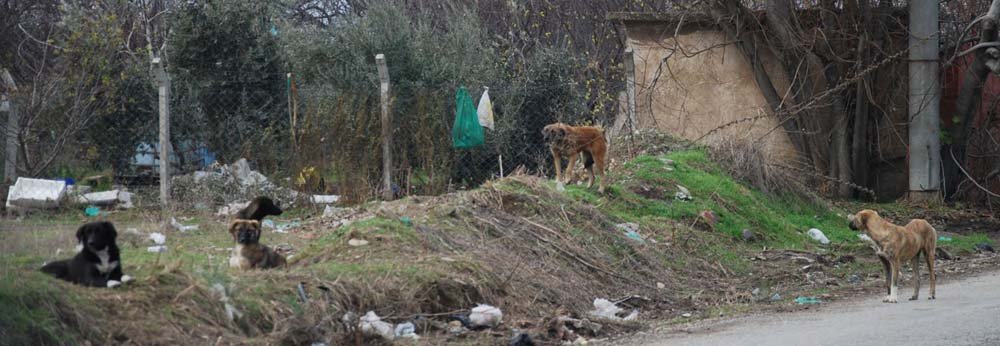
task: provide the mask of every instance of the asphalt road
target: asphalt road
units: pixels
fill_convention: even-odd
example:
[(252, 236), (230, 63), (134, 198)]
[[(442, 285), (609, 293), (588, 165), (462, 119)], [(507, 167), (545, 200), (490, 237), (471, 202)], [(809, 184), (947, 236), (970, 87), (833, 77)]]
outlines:
[(689, 332), (674, 330), (660, 334), (648, 335), (613, 343), (628, 345), (1000, 345), (1000, 272), (993, 272), (957, 281), (951, 281), (938, 286), (937, 300), (927, 300), (927, 280), (922, 280), (921, 297), (917, 302), (907, 300), (913, 292), (910, 284), (900, 287), (899, 304), (881, 303), (882, 296), (850, 302), (830, 304), (814, 311), (752, 316), (724, 321), (716, 321), (688, 327)]

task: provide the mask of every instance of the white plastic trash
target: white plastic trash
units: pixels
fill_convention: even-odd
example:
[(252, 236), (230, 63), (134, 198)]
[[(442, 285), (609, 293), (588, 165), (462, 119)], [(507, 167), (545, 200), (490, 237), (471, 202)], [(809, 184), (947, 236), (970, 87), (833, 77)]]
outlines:
[(57, 208), (65, 196), (67, 188), (66, 182), (64, 181), (24, 178), (18, 178), (14, 185), (9, 188), (6, 205), (9, 210), (13, 207), (32, 208), (46, 209)]
[(415, 329), (415, 325), (411, 322), (406, 322), (397, 325), (395, 329), (395, 336), (401, 338), (408, 338), (417, 339), (420, 337), (416, 333)]
[(378, 335), (388, 340), (393, 340), (395, 336), (394, 330), (392, 324), (382, 321), (373, 311), (369, 311), (365, 315), (361, 317), (359, 326), (362, 332), (363, 333), (369, 335)]
[(158, 245), (156, 246), (151, 246), (147, 248), (147, 251), (153, 253), (162, 253), (167, 251), (167, 246), (163, 245)]
[(171, 218), (171, 226), (178, 230), (182, 232), (191, 231), (195, 231), (199, 229), (199, 225), (195, 224), (196, 225), (184, 225), (177, 221), (176, 218)]
[(341, 196), (338, 195), (312, 195), (312, 202), (315, 204), (334, 204), (338, 202)]
[(830, 240), (824, 235), (822, 231), (816, 228), (811, 228), (813, 229), (808, 230), (807, 234), (813, 239), (825, 245), (830, 243)]
[(157, 245), (161, 245), (165, 244), (165, 242), (166, 238), (164, 234), (158, 232), (154, 232), (149, 235), (149, 238)]
[(608, 300), (603, 298), (596, 298), (593, 303), (595, 310), (590, 311), (590, 315), (601, 318), (615, 320), (621, 319), (616, 315), (623, 310)]
[(478, 120), (480, 125), (491, 130), (495, 129), (494, 128), (494, 116), (492, 103), (489, 97), (488, 91), (489, 89), (488, 87), (484, 87), (484, 91), (479, 102), (477, 109), (477, 114)]
[(495, 327), (500, 324), (502, 317), (502, 313), (500, 309), (489, 305), (480, 304), (471, 310), (469, 317), (471, 323), (476, 326)]

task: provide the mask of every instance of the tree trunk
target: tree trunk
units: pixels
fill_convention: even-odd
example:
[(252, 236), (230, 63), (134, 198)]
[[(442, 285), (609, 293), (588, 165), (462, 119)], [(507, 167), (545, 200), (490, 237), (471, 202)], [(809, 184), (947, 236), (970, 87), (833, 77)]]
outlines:
[[(949, 129), (952, 140), (950, 144), (943, 145), (941, 156), (944, 163), (944, 175), (946, 199), (950, 200), (954, 195), (959, 182), (965, 179), (959, 167), (966, 163), (966, 155), (969, 133), (976, 117), (982, 97), (982, 91), (990, 70), (986, 63), (990, 59), (986, 48), (980, 48), (974, 52), (973, 62), (965, 72), (956, 104), (956, 113), (949, 119), (954, 119)], [(1000, 19), (1000, 0), (993, 0), (990, 9), (981, 25), (980, 43), (992, 42), (997, 40), (998, 26)]]

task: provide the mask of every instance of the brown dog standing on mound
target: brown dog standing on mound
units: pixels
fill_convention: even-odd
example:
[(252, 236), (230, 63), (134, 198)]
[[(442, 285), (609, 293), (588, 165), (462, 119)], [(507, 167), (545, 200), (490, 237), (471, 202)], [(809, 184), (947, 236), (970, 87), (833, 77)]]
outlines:
[(285, 258), (277, 253), (272, 249), (259, 243), (261, 232), (260, 223), (255, 220), (236, 219), (232, 222), (229, 228), (230, 232), (237, 244), (233, 251), (230, 261), (230, 266), (244, 270), (256, 268), (264, 269), (285, 266), (286, 262)]
[(873, 240), (876, 246), (876, 252), (886, 271), (887, 288), (888, 294), (882, 302), (897, 303), (898, 282), (902, 263), (910, 261), (913, 272), (914, 282), (914, 292), (910, 299), (915, 301), (918, 297), (920, 282), (919, 263), (919, 255), (923, 253), (929, 270), (930, 290), (929, 299), (935, 299), (935, 290), (936, 278), (934, 268), (935, 255), (937, 236), (936, 231), (926, 220), (920, 219), (911, 220), (906, 226), (899, 226), (884, 220), (874, 210), (863, 210), (854, 215), (850, 216), (850, 229), (855, 230), (862, 230)]
[[(604, 136), (604, 131), (601, 127), (587, 126), (571, 126), (561, 123), (554, 123), (544, 127), (542, 131), (545, 141), (549, 146), (553, 156), (557, 181), (568, 184), (573, 177), (572, 171), (577, 161), (578, 154), (583, 154), (585, 168), (589, 170), (588, 188), (592, 187), (595, 179), (595, 173), (599, 181), (599, 192), (604, 193), (604, 180), (606, 164), (607, 142)], [(561, 169), (562, 157), (567, 157), (568, 163), (564, 173)]]

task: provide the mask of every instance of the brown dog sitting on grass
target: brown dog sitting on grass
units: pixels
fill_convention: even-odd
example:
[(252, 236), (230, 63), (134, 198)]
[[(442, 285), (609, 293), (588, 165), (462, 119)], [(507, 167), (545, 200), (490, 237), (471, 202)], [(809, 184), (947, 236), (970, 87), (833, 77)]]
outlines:
[[(549, 146), (553, 156), (556, 173), (556, 181), (569, 184), (573, 178), (572, 170), (576, 163), (579, 154), (583, 154), (585, 169), (589, 170), (588, 188), (592, 187), (595, 179), (595, 173), (599, 181), (599, 192), (604, 193), (604, 180), (606, 164), (607, 142), (602, 128), (591, 126), (571, 126), (561, 123), (554, 123), (544, 127), (542, 131), (545, 141)], [(564, 173), (561, 169), (562, 157), (567, 157), (568, 163)]]
[(905, 226), (899, 226), (882, 219), (874, 210), (863, 210), (849, 217), (851, 230), (863, 230), (875, 243), (876, 252), (886, 271), (887, 288), (888, 294), (882, 302), (897, 303), (898, 282), (902, 263), (910, 261), (913, 272), (914, 282), (914, 292), (910, 299), (915, 301), (918, 297), (920, 282), (919, 263), (919, 255), (923, 253), (929, 272), (930, 288), (929, 299), (935, 299), (935, 290), (936, 278), (934, 266), (937, 236), (936, 230), (924, 219), (913, 219)]
[(260, 222), (253, 220), (237, 219), (232, 222), (229, 228), (229, 231), (237, 243), (230, 258), (230, 266), (244, 270), (257, 268), (264, 269), (286, 266), (286, 261), (284, 257), (278, 254), (272, 249), (259, 243), (261, 232)]

